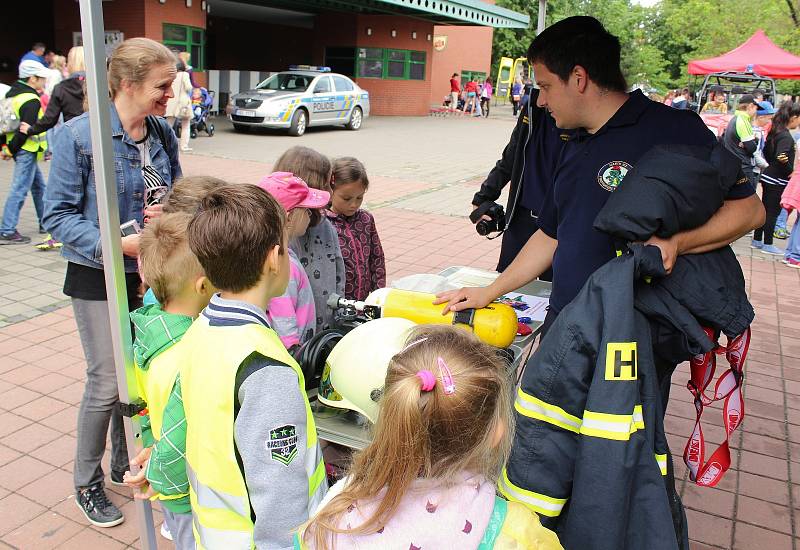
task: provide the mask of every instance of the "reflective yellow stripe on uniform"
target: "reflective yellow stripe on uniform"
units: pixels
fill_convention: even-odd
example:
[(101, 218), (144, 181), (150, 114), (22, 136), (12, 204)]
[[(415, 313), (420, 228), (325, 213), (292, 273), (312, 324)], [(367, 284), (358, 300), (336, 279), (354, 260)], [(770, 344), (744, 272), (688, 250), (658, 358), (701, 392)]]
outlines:
[(656, 461), (659, 467), (662, 476), (667, 476), (667, 454), (660, 454), (656, 453), (655, 455)]
[(585, 410), (582, 424), (579, 432), (584, 435), (608, 439), (625, 441), (630, 439), (630, 435), (638, 430), (639, 426), (644, 427), (643, 419), (639, 420), (635, 419), (636, 414), (618, 414), (602, 413)]
[(582, 423), (581, 419), (568, 413), (564, 409), (548, 403), (526, 393), (520, 387), (515, 404), (515, 410), (523, 415), (552, 424), (569, 431), (579, 433)]
[(194, 534), (197, 538), (201, 548), (212, 549), (234, 549), (249, 550), (253, 547), (251, 534), (247, 532), (225, 530), (215, 529), (201, 524), (193, 517)]
[(517, 486), (510, 482), (505, 468), (503, 468), (502, 476), (498, 485), (498, 489), (502, 495), (509, 500), (521, 503), (536, 513), (549, 517), (555, 517), (559, 516), (568, 499), (564, 498), (557, 498), (527, 490)]

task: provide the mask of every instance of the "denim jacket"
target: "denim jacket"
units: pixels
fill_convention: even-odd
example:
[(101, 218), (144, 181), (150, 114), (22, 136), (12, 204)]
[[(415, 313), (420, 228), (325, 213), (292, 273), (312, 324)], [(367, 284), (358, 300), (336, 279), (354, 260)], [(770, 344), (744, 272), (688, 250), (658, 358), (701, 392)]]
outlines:
[[(99, 269), (103, 269), (103, 261), (98, 216), (98, 203), (88, 114), (84, 114), (66, 122), (56, 134), (49, 177), (44, 199), (45, 210), (42, 223), (55, 239), (63, 243), (62, 254), (68, 261)], [(120, 224), (135, 219), (141, 226), (143, 222), (144, 190), (140, 152), (133, 139), (124, 131), (116, 109), (112, 103), (111, 108), (112, 135)], [(158, 118), (166, 142), (166, 151), (155, 131), (150, 133), (150, 162), (170, 187), (182, 174), (178, 156), (178, 142), (173, 132), (165, 120)], [(137, 271), (137, 259), (124, 256), (125, 272), (132, 273)]]

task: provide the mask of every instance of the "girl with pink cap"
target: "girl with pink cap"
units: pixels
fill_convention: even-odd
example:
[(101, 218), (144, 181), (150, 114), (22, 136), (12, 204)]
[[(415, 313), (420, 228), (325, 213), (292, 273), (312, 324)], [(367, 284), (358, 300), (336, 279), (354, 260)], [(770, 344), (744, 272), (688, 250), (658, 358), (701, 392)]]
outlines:
[[(316, 316), (313, 293), (305, 270), (294, 252), (287, 247), (290, 259), (290, 275), (287, 288), (283, 295), (272, 299), (267, 312), (272, 327), (278, 334), (283, 343), (289, 351), (305, 342), (313, 336), (316, 323)], [(331, 197), (326, 191), (309, 188), (303, 180), (289, 172), (275, 172), (263, 178), (257, 185), (274, 196), (287, 212), (286, 232), (289, 241), (305, 234), (310, 222), (310, 209), (318, 209), (326, 207)]]

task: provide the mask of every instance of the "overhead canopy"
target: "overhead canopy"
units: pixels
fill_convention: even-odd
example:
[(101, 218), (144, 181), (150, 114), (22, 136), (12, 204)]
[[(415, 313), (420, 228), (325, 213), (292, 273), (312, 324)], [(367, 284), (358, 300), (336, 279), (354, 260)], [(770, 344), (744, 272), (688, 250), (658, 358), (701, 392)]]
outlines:
[[(303, 11), (338, 10), (364, 14), (388, 14), (405, 15), (433, 22), (438, 25), (470, 25), (500, 28), (527, 28), (531, 22), (529, 16), (479, 0), (236, 0), (241, 3)], [(213, 10), (214, 4), (213, 0), (211, 4)]]
[(738, 47), (720, 56), (708, 59), (691, 61), (688, 65), (688, 73), (696, 75), (700, 75), (723, 71), (752, 72), (762, 76), (783, 79), (800, 79), (800, 58), (782, 49), (773, 43), (766, 35), (763, 30), (759, 30), (745, 42)]

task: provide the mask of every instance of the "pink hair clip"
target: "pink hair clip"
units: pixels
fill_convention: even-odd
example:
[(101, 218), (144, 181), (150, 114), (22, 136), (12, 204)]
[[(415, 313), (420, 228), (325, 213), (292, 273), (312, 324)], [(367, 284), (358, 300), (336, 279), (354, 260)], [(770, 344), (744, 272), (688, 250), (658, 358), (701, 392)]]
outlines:
[(442, 379), (443, 390), (446, 395), (451, 395), (455, 393), (455, 384), (453, 379), (452, 374), (446, 363), (442, 357), (438, 357), (438, 364), (440, 371)]
[(436, 377), (431, 371), (427, 370), (421, 370), (416, 373), (416, 376), (420, 379), (422, 383), (421, 388), (422, 391), (427, 392), (432, 391), (435, 387), (436, 381)]

